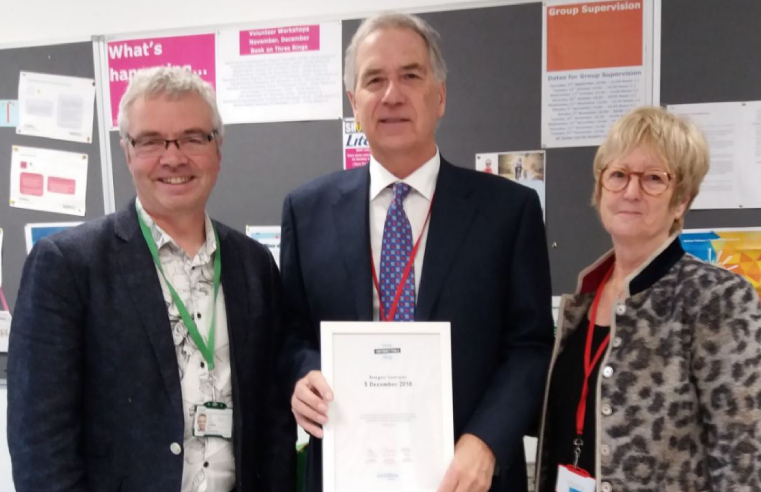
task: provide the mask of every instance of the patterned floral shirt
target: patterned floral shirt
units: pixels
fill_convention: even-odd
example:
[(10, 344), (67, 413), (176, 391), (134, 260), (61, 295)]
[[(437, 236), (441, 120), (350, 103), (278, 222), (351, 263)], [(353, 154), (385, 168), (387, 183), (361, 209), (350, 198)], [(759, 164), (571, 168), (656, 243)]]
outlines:
[(194, 258), (190, 258), (165, 231), (160, 228), (145, 211), (138, 199), (137, 209), (145, 223), (150, 229), (156, 244), (164, 273), (195, 320), (202, 337), (207, 341), (213, 312), (216, 308), (215, 347), (215, 369), (211, 372), (202, 354), (191, 338), (162, 276), (157, 270), (167, 308), (177, 359), (180, 378), (185, 422), (184, 441), (184, 459), (182, 492), (226, 492), (235, 488), (235, 472), (232, 440), (215, 437), (193, 437), (193, 423), (196, 406), (212, 400), (224, 402), (229, 409), (233, 406), (228, 328), (223, 289), (219, 288), (217, 303), (213, 307), (213, 253), (218, 249), (210, 217), (205, 217), (206, 241)]

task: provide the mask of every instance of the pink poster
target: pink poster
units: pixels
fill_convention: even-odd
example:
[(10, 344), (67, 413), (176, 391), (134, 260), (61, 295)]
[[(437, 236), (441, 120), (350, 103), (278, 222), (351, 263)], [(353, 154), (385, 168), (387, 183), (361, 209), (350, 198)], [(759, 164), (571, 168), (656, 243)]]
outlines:
[(73, 179), (62, 178), (51, 176), (48, 179), (48, 191), (52, 193), (56, 193), (70, 195), (74, 195), (76, 192), (76, 181)]
[(291, 26), (240, 31), (240, 55), (276, 54), (315, 51), (320, 51), (320, 24), (314, 25)]
[(347, 170), (365, 166), (369, 164), (371, 156), (368, 140), (357, 123), (354, 118), (344, 118), (343, 127), (344, 170)]
[(369, 163), (371, 157), (369, 148), (350, 148), (346, 149), (345, 156), (345, 168), (347, 170), (365, 166)]
[(44, 179), (43, 175), (36, 173), (22, 172), (20, 176), (20, 192), (25, 195), (42, 196), (44, 188)]
[(107, 47), (108, 53), (108, 74), (113, 127), (117, 125), (118, 106), (130, 79), (139, 69), (160, 66), (179, 66), (187, 68), (197, 73), (205, 80), (215, 86), (216, 82), (215, 65), (215, 34), (210, 34), (192, 35), (117, 41), (109, 42)]

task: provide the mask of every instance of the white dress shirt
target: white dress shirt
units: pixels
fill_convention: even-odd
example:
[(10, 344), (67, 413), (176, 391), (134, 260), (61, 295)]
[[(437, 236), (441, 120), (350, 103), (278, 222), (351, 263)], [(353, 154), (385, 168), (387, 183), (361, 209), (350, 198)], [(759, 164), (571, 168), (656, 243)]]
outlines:
[[(418, 295), (429, 226), (431, 221), (424, 227), (434, 193), (440, 166), (440, 155), (438, 149), (432, 158), (411, 174), (403, 179), (397, 178), (372, 156), (369, 165), (370, 180), (369, 209), (370, 238), (373, 262), (373, 266), (379, 279), (380, 260), (383, 232), (388, 209), (393, 201), (393, 190), (391, 186), (398, 181), (410, 185), (411, 190), (403, 202), (405, 212), (410, 222), (413, 238), (413, 245), (420, 237), (420, 243), (414, 263), (414, 276), (415, 294), (416, 300)], [(379, 302), (378, 293), (373, 284), (373, 316), (375, 321), (379, 320)]]
[(205, 221), (206, 240), (194, 258), (190, 258), (175, 242), (172, 237), (160, 228), (145, 211), (138, 199), (137, 204), (138, 213), (150, 230), (156, 245), (164, 273), (193, 318), (204, 341), (208, 342), (212, 314), (216, 309), (215, 341), (214, 354), (215, 368), (211, 372), (202, 354), (191, 338), (161, 274), (157, 271), (168, 313), (176, 354), (180, 378), (184, 420), (184, 462), (181, 492), (194, 492), (231, 491), (235, 486), (235, 470), (232, 440), (216, 437), (195, 437), (192, 432), (196, 406), (213, 400), (224, 402), (229, 409), (233, 407), (228, 326), (223, 289), (220, 284), (216, 305), (213, 301), (213, 254), (218, 247), (210, 218), (206, 214)]

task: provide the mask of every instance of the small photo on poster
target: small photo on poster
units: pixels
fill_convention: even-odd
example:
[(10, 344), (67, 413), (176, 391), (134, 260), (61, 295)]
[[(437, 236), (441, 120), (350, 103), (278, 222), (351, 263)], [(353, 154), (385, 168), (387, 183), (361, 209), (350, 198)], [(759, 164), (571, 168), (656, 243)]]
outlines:
[(546, 210), (545, 201), (546, 192), (545, 187), (545, 151), (519, 151), (517, 152), (485, 153), (476, 154), (476, 170), (500, 176), (535, 190), (540, 200), (543, 212)]

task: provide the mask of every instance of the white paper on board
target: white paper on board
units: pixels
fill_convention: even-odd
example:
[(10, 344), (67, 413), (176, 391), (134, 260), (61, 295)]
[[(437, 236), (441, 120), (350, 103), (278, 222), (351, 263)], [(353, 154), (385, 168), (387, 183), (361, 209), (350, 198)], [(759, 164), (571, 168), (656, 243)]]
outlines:
[(10, 332), (12, 317), (9, 311), (0, 311), (0, 352), (8, 352), (8, 343)]
[(543, 148), (558, 147), (596, 146), (602, 143), (612, 124), (622, 116), (637, 107), (652, 101), (652, 58), (646, 47), (652, 31), (652, 2), (624, 0), (547, 0), (543, 3), (541, 143)]
[(28, 147), (13, 146), (11, 158), (11, 186), (9, 203), (11, 207), (81, 216), (85, 216), (88, 156), (83, 154)]
[(30, 72), (20, 72), (18, 95), (19, 113), (16, 134), (87, 143), (91, 143), (94, 116), (95, 80), (84, 78), (42, 74)]
[(758, 192), (758, 186), (761, 181), (761, 101), (671, 105), (667, 107), (670, 112), (690, 119), (704, 134), (708, 143), (710, 156), (710, 168), (701, 185), (699, 193), (692, 205), (691, 209), (712, 209), (761, 208), (761, 196)]
[(260, 226), (246, 225), (246, 235), (251, 238), (257, 241), (269, 249), (279, 269), (281, 233), (281, 226)]
[(262, 27), (248, 29), (232, 28), (221, 30), (218, 36), (217, 61), (217, 98), (222, 117), (226, 124), (243, 123), (340, 119), (342, 115), (342, 47), (341, 22), (335, 21), (309, 25)]

